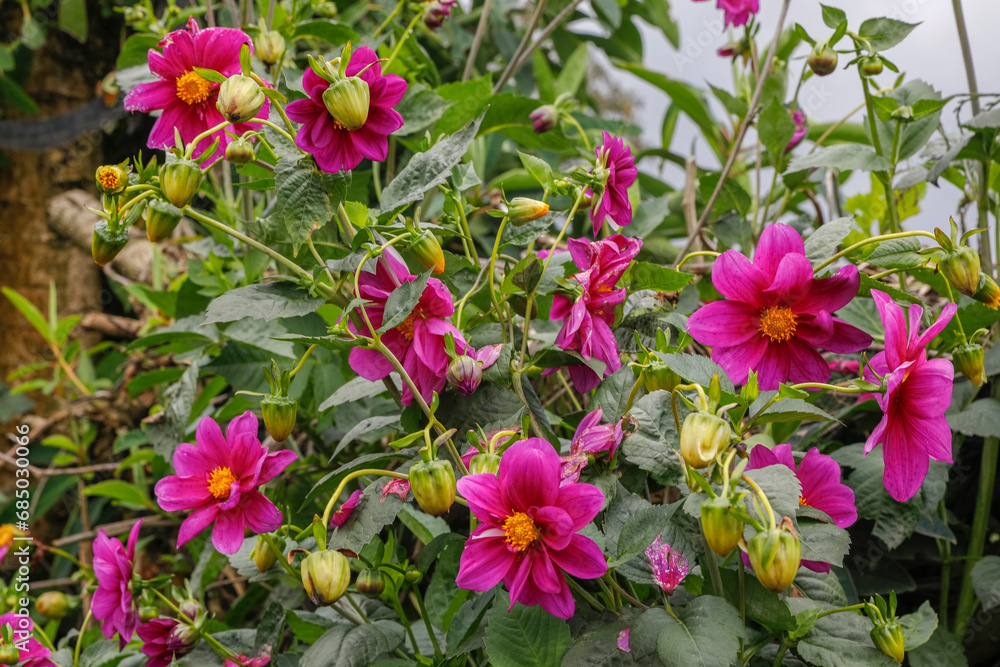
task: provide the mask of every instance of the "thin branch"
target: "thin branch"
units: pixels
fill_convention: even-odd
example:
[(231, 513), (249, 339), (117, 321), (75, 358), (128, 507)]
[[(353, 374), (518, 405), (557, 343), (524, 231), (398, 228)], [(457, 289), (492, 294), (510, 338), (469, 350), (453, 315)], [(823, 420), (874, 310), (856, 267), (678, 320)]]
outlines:
[(476, 58), (487, 28), (490, 8), (493, 0), (485, 0), (481, 12), (479, 20), (463, 74), (462, 82), (466, 82), (470, 79)]
[(507, 66), (501, 75), (493, 90), (493, 94), (497, 94), (503, 88), (506, 83), (516, 72), (519, 67), (517, 64), (523, 53), (527, 50), (532, 34), (538, 26), (547, 4), (547, 0), (537, 0), (534, 13), (525, 34), (511, 58)]
[[(518, 57), (516, 62), (512, 61), (508, 69), (511, 70), (508, 78), (514, 76), (522, 68), (524, 64), (534, 51), (551, 36), (554, 32), (575, 10), (582, 0), (573, 0), (567, 7), (563, 9), (543, 31), (535, 41)], [(499, 91), (499, 86), (495, 89), (495, 93)]]

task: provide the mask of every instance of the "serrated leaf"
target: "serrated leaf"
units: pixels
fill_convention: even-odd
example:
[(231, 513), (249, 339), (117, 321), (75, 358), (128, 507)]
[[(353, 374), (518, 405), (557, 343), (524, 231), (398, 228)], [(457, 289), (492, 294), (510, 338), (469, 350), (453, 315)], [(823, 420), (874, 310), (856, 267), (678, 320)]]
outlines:
[(878, 649), (860, 644), (856, 640), (827, 635), (820, 635), (814, 633), (801, 640), (797, 647), (798, 654), (810, 664), (820, 667), (897, 667), (896, 661)]
[(324, 188), (322, 179), (311, 158), (297, 159), (281, 158), (275, 166), (275, 186), (276, 203), (272, 216), (285, 225), (295, 253), (308, 238), (312, 231), (320, 228), (327, 224), (333, 213), (331, 202)]
[(806, 256), (814, 267), (836, 254), (838, 247), (852, 230), (853, 222), (853, 216), (848, 216), (835, 219), (824, 224), (806, 238), (805, 243), (805, 250)]
[(662, 292), (675, 292), (680, 290), (692, 281), (694, 275), (646, 262), (634, 262), (628, 271), (631, 281), (630, 287), (633, 291), (645, 289), (650, 289)]
[(402, 323), (413, 311), (424, 292), (432, 270), (430, 269), (392, 291), (386, 301), (383, 313), (383, 324), (377, 331), (382, 334)]
[(298, 667), (365, 667), (371, 664), (381, 655), (391, 652), (401, 645), (405, 637), (405, 629), (394, 621), (376, 620), (370, 623), (354, 626), (343, 624), (335, 625), (325, 632), (316, 642), (303, 653), (298, 663)]
[(390, 494), (383, 500), (381, 496), (382, 487), (391, 480), (387, 477), (382, 477), (367, 486), (364, 490), (361, 499), (345, 523), (333, 530), (329, 536), (328, 549), (348, 549), (357, 553), (382, 530), (384, 526), (395, 521), (398, 513), (404, 504), (396, 495)]
[[(745, 579), (745, 605), (747, 617), (774, 631), (791, 630), (796, 627), (796, 622), (789, 610), (787, 605), (778, 595), (767, 589), (754, 577), (748, 575)], [(734, 608), (738, 603), (739, 598), (738, 589), (738, 575), (736, 571), (723, 568), (720, 573), (726, 598)]]
[(885, 268), (898, 268), (903, 269), (912, 268), (926, 262), (925, 258), (916, 253), (921, 249), (920, 242), (914, 236), (897, 239), (891, 239), (880, 242), (867, 258), (869, 262)]
[(299, 288), (292, 282), (271, 282), (237, 288), (226, 292), (209, 303), (206, 314), (205, 324), (228, 322), (249, 318), (267, 321), (285, 317), (298, 317), (314, 312), (325, 302), (323, 298), (311, 296), (307, 291)]
[(706, 357), (698, 355), (675, 353), (671, 354), (660, 354), (656, 356), (671, 369), (684, 379), (708, 387), (713, 376), (718, 375), (721, 389), (725, 392), (734, 393), (735, 389), (732, 383), (723, 369)]
[(972, 569), (972, 582), (983, 609), (988, 610), (1000, 605), (1000, 557), (992, 555), (983, 557)]
[[(639, 399), (635, 404), (631, 413), (637, 422), (637, 431), (623, 441), (622, 452), (627, 460), (650, 473), (656, 481), (662, 484), (677, 485), (683, 482), (684, 472), (679, 453), (679, 439), (670, 401), (670, 393), (665, 391), (655, 391)], [(681, 420), (685, 417), (686, 410), (681, 405)]]
[(795, 129), (795, 124), (791, 115), (776, 96), (760, 113), (757, 123), (758, 134), (761, 142), (772, 155), (782, 155), (786, 146), (792, 139)]
[(1000, 401), (993, 398), (984, 398), (975, 401), (960, 413), (947, 415), (948, 422), (952, 430), (967, 435), (983, 437), (996, 437), (1000, 430)]
[(809, 154), (793, 157), (788, 167), (788, 172), (792, 172), (817, 168), (830, 168), (842, 171), (854, 170), (867, 171), (887, 171), (893, 166), (886, 158), (877, 155), (874, 151), (856, 144), (837, 144), (831, 146), (821, 147)]
[(629, 396), (636, 382), (635, 374), (629, 366), (623, 366), (602, 381), (595, 392), (592, 405), (598, 405), (603, 409), (605, 422), (613, 423), (621, 419), (624, 415)]
[(844, 11), (837, 8), (821, 4), (823, 20), (826, 26), (832, 29), (836, 29), (842, 22), (846, 21), (846, 15)]
[(918, 24), (911, 24), (888, 18), (874, 18), (863, 21), (857, 33), (868, 40), (868, 48), (875, 53), (887, 50), (903, 41)]
[[(800, 399), (783, 399), (771, 406), (762, 414), (755, 418), (754, 423), (758, 425), (766, 423), (799, 421), (803, 420), (820, 421), (834, 421), (835, 418), (816, 406)], [(757, 413), (776, 392), (762, 392), (755, 402), (750, 406), (749, 414), (753, 415)]]
[(539, 606), (527, 607), (518, 603), (508, 612), (509, 597), (506, 591), (500, 589), (496, 595), (486, 634), (486, 649), (493, 667), (559, 667), (562, 657), (573, 643), (569, 628), (566, 622), (548, 613)]
[[(925, 600), (915, 612), (902, 616), (898, 619), (903, 630), (905, 651), (909, 652), (929, 641), (938, 626), (938, 617), (929, 601)], [(972, 576), (975, 577), (975, 571)]]
[(739, 648), (739, 638), (745, 636), (745, 630), (736, 609), (723, 598), (706, 595), (696, 598), (677, 611), (677, 618), (669, 616), (657, 635), (657, 653), (664, 667), (714, 667), (731, 664), (736, 658)]

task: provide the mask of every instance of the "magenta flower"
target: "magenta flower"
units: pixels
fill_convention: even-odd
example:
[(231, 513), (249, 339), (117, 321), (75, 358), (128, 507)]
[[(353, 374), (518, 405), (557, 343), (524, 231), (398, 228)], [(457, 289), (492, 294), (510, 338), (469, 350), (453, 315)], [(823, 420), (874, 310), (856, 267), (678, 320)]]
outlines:
[(137, 634), (144, 643), (141, 651), (150, 658), (147, 663), (147, 667), (169, 667), (175, 658), (183, 656), (190, 652), (198, 642), (197, 633), (194, 629), (171, 618), (156, 618), (140, 625), (137, 630)]
[(0, 627), (10, 627), (14, 646), (18, 649), (20, 662), (15, 663), (23, 667), (59, 667), (50, 659), (51, 651), (33, 637), (34, 623), (30, 616), (8, 612), (0, 616)]
[(408, 480), (394, 478), (384, 485), (381, 491), (381, 500), (383, 503), (390, 494), (395, 495), (400, 498), (401, 501), (406, 502), (410, 489), (410, 484)]
[[(402, 364), (425, 401), (431, 402), (433, 392), (440, 392), (446, 384), (446, 375), (450, 360), (445, 344), (446, 335), (452, 334), (457, 352), (464, 355), (469, 349), (461, 333), (447, 319), (454, 311), (451, 293), (439, 279), (430, 278), (417, 305), (402, 323), (382, 335), (382, 341)], [(388, 251), (377, 260), (375, 274), (363, 270), (360, 277), (360, 296), (374, 303), (365, 306), (373, 328), (382, 327), (385, 304), (391, 293), (400, 286), (416, 279), (408, 270), (399, 255)], [(354, 347), (349, 354), (349, 362), (354, 372), (375, 382), (387, 376), (395, 369), (380, 351)], [(402, 390), (402, 404), (409, 405), (413, 399), (412, 393), (405, 383)], [(352, 332), (357, 332), (352, 322), (349, 326)]]
[(792, 137), (784, 149), (786, 153), (794, 149), (808, 133), (808, 127), (805, 114), (803, 112), (796, 110), (795, 111), (789, 110), (789, 112), (792, 116), (794, 124), (794, 132)]
[[(541, 134), (550, 131), (557, 125), (559, 118), (559, 113), (557, 108), (551, 104), (546, 104), (538, 107), (529, 114), (529, 118), (532, 122), (533, 130), (536, 134)], [(537, 253), (541, 257), (542, 253)]]
[(243, 655), (237, 655), (235, 661), (227, 659), (224, 660), (224, 667), (264, 667), (268, 665), (271, 659), (270, 656), (263, 656), (251, 659)]
[(341, 526), (348, 520), (361, 499), (363, 494), (362, 490), (356, 490), (349, 496), (348, 500), (343, 503), (340, 508), (333, 513), (330, 522), (330, 527), (337, 528)]
[[(253, 53), (252, 39), (240, 30), (225, 28), (200, 29), (192, 16), (184, 29), (171, 32), (159, 44), (163, 49), (163, 54), (151, 48), (148, 55), (149, 69), (160, 80), (135, 86), (127, 95), (124, 101), (125, 110), (146, 112), (162, 110), (151, 131), (147, 144), (151, 148), (164, 149), (175, 145), (175, 127), (185, 142), (189, 142), (204, 131), (223, 123), (225, 119), (216, 107), (220, 84), (203, 78), (194, 71), (195, 67), (215, 70), (228, 77), (242, 72), (238, 56), (243, 44), (247, 44)], [(224, 151), (231, 139), (223, 129), (200, 142), (193, 155), (198, 157), (218, 138), (220, 151)], [(237, 123), (225, 129), (239, 135), (261, 128), (258, 123)], [(267, 120), (269, 113), (269, 101), (265, 101), (257, 117)]]
[[(750, 452), (748, 470), (758, 469), (773, 465), (784, 465), (794, 471), (801, 487), (799, 505), (811, 507), (828, 515), (839, 528), (846, 528), (854, 524), (858, 517), (854, 493), (851, 488), (841, 482), (841, 468), (833, 458), (823, 454), (815, 447), (809, 450), (796, 466), (790, 444), (780, 444), (771, 449), (759, 445), (752, 448)], [(801, 565), (813, 571), (825, 573), (830, 571), (831, 565), (827, 562), (802, 560)]]
[(787, 224), (771, 224), (762, 234), (752, 262), (735, 250), (728, 250), (717, 259), (712, 274), (714, 287), (730, 300), (710, 303), (697, 310), (688, 320), (688, 332), (699, 342), (713, 347), (711, 358), (723, 368), (735, 384), (746, 383), (750, 369), (757, 371), (760, 389), (776, 390), (782, 382), (823, 382), (830, 378), (830, 369), (815, 348), (819, 347), (840, 354), (855, 353), (868, 347), (872, 341), (870, 336), (854, 326), (833, 317), (832, 313), (847, 304), (857, 292), (860, 280), (856, 266), (845, 266), (829, 278), (817, 279), (805, 254), (801, 236)]
[(555, 616), (566, 619), (573, 617), (575, 602), (562, 572), (581, 578), (590, 579), (602, 576), (607, 570), (605, 558), (596, 543), (578, 532), (596, 516), (604, 502), (604, 495), (596, 486), (580, 483), (559, 487), (559, 456), (549, 443), (539, 438), (531, 438), (511, 445), (503, 454), (498, 474), (478, 474), (462, 477), (458, 482), (458, 492), (468, 500), (470, 509), (481, 523), (466, 542), (456, 583), (467, 590), (486, 591), (502, 580), (510, 592), (511, 608), (516, 601), (528, 606), (539, 605)]
[(865, 443), (865, 454), (881, 443), (884, 462), (884, 484), (891, 497), (901, 502), (911, 499), (920, 488), (927, 474), (930, 460), (952, 463), (952, 440), (950, 427), (944, 414), (951, 402), (954, 373), (953, 363), (944, 359), (927, 359), (926, 345), (944, 329), (957, 310), (957, 304), (950, 303), (942, 309), (940, 317), (920, 336), (919, 325), (924, 309), (918, 305), (910, 305), (908, 327), (906, 313), (887, 294), (872, 289), (872, 295), (884, 325), (885, 335), (885, 350), (875, 355), (864, 370), (864, 379), (875, 383), (884, 382), (887, 391), (874, 397), (885, 414)]
[(662, 543), (662, 533), (653, 543), (648, 546), (645, 552), (651, 566), (654, 580), (666, 594), (670, 595), (683, 580), (689, 572), (689, 565), (688, 560), (684, 554), (674, 549), (668, 543)]
[(578, 426), (571, 443), (569, 455), (561, 458), (562, 464), (560, 476), (562, 485), (577, 482), (582, 470), (590, 460), (588, 455), (593, 455), (608, 451), (608, 460), (613, 459), (617, 448), (623, 439), (623, 433), (620, 421), (613, 424), (601, 424), (603, 417), (603, 409), (599, 407), (583, 418)]
[(717, 0), (717, 8), (724, 10), (724, 26), (743, 26), (748, 22), (751, 16), (759, 12), (759, 0)]
[[(584, 289), (575, 303), (561, 295), (555, 296), (550, 316), (553, 321), (565, 320), (556, 342), (560, 348), (579, 352), (584, 359), (597, 359), (605, 363), (604, 378), (621, 367), (618, 346), (611, 329), (615, 319), (615, 306), (626, 298), (625, 288), (616, 288), (617, 283), (641, 247), (641, 240), (615, 235), (598, 241), (570, 239), (568, 243), (570, 253), (579, 271), (573, 277)], [(578, 391), (585, 392), (597, 386), (602, 378), (586, 365), (576, 365), (568, 369)]]
[(180, 444), (173, 455), (173, 466), (178, 475), (165, 477), (156, 484), (155, 491), (160, 507), (169, 512), (193, 509), (192, 514), (181, 524), (177, 545), (178, 549), (212, 524), (212, 543), (220, 553), (234, 554), (242, 547), (246, 526), (257, 534), (278, 530), (282, 522), (282, 513), (257, 489), (280, 474), (298, 455), (289, 450), (270, 452), (258, 439), (258, 419), (254, 413), (248, 411), (230, 422), (225, 437), (216, 421), (208, 417), (201, 419), (196, 432), (196, 444)]
[(618, 226), (626, 226), (632, 221), (632, 213), (631, 204), (628, 197), (628, 189), (637, 180), (638, 174), (630, 148), (626, 146), (622, 138), (614, 136), (604, 131), (602, 145), (596, 148), (596, 165), (593, 172), (603, 184), (603, 191), (595, 193), (592, 189), (587, 189), (587, 195), (592, 197), (590, 214), (593, 222), (593, 234), (596, 239), (606, 218), (610, 217)]
[(141, 519), (131, 528), (126, 547), (119, 540), (109, 538), (104, 529), (98, 530), (98, 535), (93, 544), (93, 569), (98, 582), (98, 587), (92, 599), (93, 617), (102, 622), (102, 629), (106, 638), (111, 639), (117, 631), (122, 649), (130, 640), (139, 624), (138, 601), (134, 599), (132, 590), (135, 549), (142, 521)]
[(629, 642), (630, 642), (630, 628), (625, 628), (619, 634), (616, 643), (616, 647), (620, 650), (631, 653)]
[(837, 359), (828, 361), (828, 366), (832, 372), (855, 376), (857, 376), (861, 371), (861, 366), (859, 360)]
[(368, 84), (370, 99), (367, 120), (356, 130), (349, 130), (332, 116), (324, 103), (323, 94), (331, 85), (310, 68), (306, 69), (303, 78), (303, 87), (309, 97), (290, 102), (286, 108), (287, 115), (292, 120), (303, 124), (296, 136), (296, 146), (314, 156), (318, 165), (323, 171), (331, 173), (355, 168), (365, 158), (375, 161), (385, 160), (388, 150), (388, 135), (402, 127), (404, 122), (402, 116), (392, 108), (401, 100), (407, 89), (407, 81), (396, 75), (383, 75), (375, 52), (367, 46), (355, 49), (346, 70), (346, 76), (358, 76)]
[(424, 14), (424, 24), (430, 29), (435, 30), (443, 25), (444, 21), (450, 16), (453, 7), (457, 4), (457, 0), (430, 0), (427, 8)]

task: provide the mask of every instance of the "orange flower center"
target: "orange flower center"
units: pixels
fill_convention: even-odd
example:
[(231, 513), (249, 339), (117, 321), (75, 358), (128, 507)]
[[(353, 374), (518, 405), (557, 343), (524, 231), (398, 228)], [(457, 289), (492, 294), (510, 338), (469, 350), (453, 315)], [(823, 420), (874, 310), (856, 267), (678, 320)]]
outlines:
[(347, 130), (346, 126), (345, 126), (339, 121), (331, 116), (331, 119), (336, 130)]
[(12, 543), (14, 535), (14, 528), (12, 524), (4, 524), (0, 526), (0, 546), (6, 546)]
[(415, 309), (397, 328), (397, 329), (407, 341), (412, 341), (414, 337), (414, 327), (417, 320), (423, 317), (419, 309)]
[(774, 342), (784, 342), (793, 337), (796, 331), (796, 315), (787, 307), (776, 306), (762, 309), (760, 313), (760, 321), (759, 332)]
[(211, 83), (193, 71), (185, 74), (176, 80), (176, 93), (177, 97), (187, 104), (192, 105), (203, 102), (209, 97), (211, 90)]
[(504, 522), (503, 526), (506, 542), (518, 551), (524, 551), (539, 537), (540, 533), (534, 522), (526, 513), (520, 512), (516, 512), (508, 517)]
[(800, 496), (798, 504), (800, 505), (798, 506), (806, 506), (811, 507), (811, 505), (804, 496)]
[(229, 498), (231, 485), (237, 480), (230, 467), (217, 467), (210, 473), (208, 481), (208, 489), (212, 496), (219, 500), (224, 500)]
[(103, 187), (111, 190), (117, 190), (121, 185), (120, 179), (117, 170), (111, 167), (104, 166), (98, 169), (97, 178), (98, 180)]

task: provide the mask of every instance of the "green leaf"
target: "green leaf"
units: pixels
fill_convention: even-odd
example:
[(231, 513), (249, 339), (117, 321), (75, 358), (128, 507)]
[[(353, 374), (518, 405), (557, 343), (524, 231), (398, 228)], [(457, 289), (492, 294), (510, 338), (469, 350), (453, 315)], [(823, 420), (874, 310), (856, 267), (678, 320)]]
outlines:
[(285, 613), (289, 628), (297, 639), (307, 644), (313, 644), (330, 628), (337, 624), (333, 620), (315, 613), (296, 609), (290, 609)]
[(391, 480), (387, 477), (382, 477), (365, 487), (362, 497), (346, 522), (330, 534), (328, 548), (333, 549), (348, 549), (357, 553), (388, 524), (395, 521), (398, 513), (404, 504), (396, 495), (390, 494), (383, 500), (381, 496), (382, 487)]
[(911, 24), (888, 18), (872, 18), (863, 22), (857, 33), (868, 40), (869, 46), (872, 51), (885, 51), (901, 42), (920, 23)]
[(500, 589), (496, 595), (486, 634), (486, 648), (491, 664), (495, 667), (558, 667), (564, 654), (573, 642), (569, 628), (566, 622), (548, 613), (539, 606), (527, 607), (517, 602), (508, 613), (509, 597), (506, 591)]
[[(784, 399), (771, 406), (762, 414), (756, 417), (754, 424), (758, 425), (766, 423), (781, 422), (789, 422), (805, 420), (818, 421), (833, 421), (834, 417), (817, 407), (801, 399)], [(762, 392), (756, 401), (750, 407), (749, 414), (754, 415), (773, 396), (775, 392)]]
[(562, 68), (555, 80), (555, 91), (557, 96), (563, 93), (568, 93), (575, 96), (578, 90), (586, 77), (588, 64), (589, 44), (581, 39), (579, 46), (566, 59)]
[(192, 363), (185, 371), (178, 382), (171, 387), (169, 400), (164, 411), (166, 415), (164, 423), (146, 427), (146, 432), (154, 446), (154, 450), (167, 461), (171, 461), (176, 447), (184, 441), (198, 384), (198, 377), (200, 369), (198, 363)]
[(651, 289), (661, 292), (676, 292), (681, 290), (693, 279), (693, 275), (647, 262), (634, 262), (629, 269), (629, 274), (631, 281), (631, 290)]
[(478, 119), (459, 132), (446, 137), (425, 152), (415, 155), (406, 166), (390, 183), (382, 192), (382, 211), (388, 211), (420, 199), (432, 188), (445, 183), (450, 176), (452, 168), (457, 165), (468, 149), (477, 133), (483, 118), (482, 114)]
[(396, 110), (403, 116), (404, 125), (393, 134), (399, 136), (407, 136), (423, 132), (440, 119), (445, 112), (454, 103), (444, 99), (434, 91), (421, 84), (414, 84), (409, 87), (402, 101), (396, 106)]
[(829, 563), (837, 567), (842, 567), (844, 556), (849, 553), (851, 540), (847, 531), (830, 523), (804, 523), (799, 525), (802, 559)]
[(144, 490), (128, 482), (113, 479), (99, 482), (84, 489), (83, 495), (106, 497), (137, 508), (153, 508), (153, 504)]
[(286, 281), (278, 281), (268, 283), (251, 285), (230, 290), (213, 300), (208, 306), (205, 323), (214, 323), (229, 322), (248, 318), (267, 321), (287, 317), (297, 317), (313, 313), (324, 303), (324, 299), (312, 296), (305, 290), (298, 288), (294, 283)]
[(887, 171), (893, 166), (886, 158), (877, 155), (874, 151), (856, 144), (837, 144), (819, 148), (809, 154), (793, 157), (788, 167), (789, 172), (818, 168), (830, 168), (842, 171), (854, 170), (869, 171)]
[(193, 70), (203, 79), (216, 83), (222, 83), (226, 81), (227, 77), (221, 73), (213, 69), (198, 67), (194, 67)]
[(85, 0), (61, 0), (59, 7), (58, 20), (60, 29), (68, 33), (82, 43), (87, 42), (88, 28), (88, 24), (86, 6)]
[(907, 654), (911, 667), (968, 667), (969, 664), (965, 656), (963, 644), (950, 632), (944, 627), (939, 625), (932, 635), (929, 641)]
[(741, 118), (746, 115), (748, 108), (747, 102), (741, 98), (737, 98), (725, 90), (709, 84), (713, 93), (719, 100), (730, 114), (737, 116)]
[(761, 142), (768, 151), (773, 155), (779, 156), (784, 154), (784, 149), (794, 135), (795, 125), (792, 116), (776, 96), (760, 113), (757, 124), (758, 134)]
[[(903, 630), (905, 651), (909, 652), (929, 641), (938, 626), (938, 618), (929, 601), (925, 600), (917, 611), (898, 618)], [(993, 575), (996, 582), (995, 574), (1000, 574), (1000, 570)], [(975, 579), (975, 569), (972, 575)], [(999, 557), (993, 557), (999, 561)]]
[(984, 610), (988, 610), (1000, 605), (1000, 557), (992, 555), (983, 557), (972, 569), (972, 583)]
[(739, 648), (739, 638), (745, 636), (745, 630), (736, 609), (722, 598), (707, 595), (696, 598), (677, 611), (677, 618), (669, 616), (657, 635), (657, 653), (664, 667), (714, 667), (731, 664), (736, 658)]
[[(639, 399), (633, 407), (631, 413), (637, 422), (636, 432), (623, 441), (622, 452), (627, 460), (650, 473), (657, 482), (667, 485), (680, 485), (684, 478), (684, 472), (679, 453), (679, 440), (670, 400), (670, 393), (665, 391), (655, 391)], [(680, 419), (684, 419), (686, 410), (682, 406)]]
[[(762, 468), (745, 471), (743, 476), (750, 478), (763, 489), (775, 513), (775, 519), (780, 522), (782, 517), (794, 518), (797, 512), (801, 495), (801, 485), (793, 470), (784, 465), (774, 464)], [(758, 517), (765, 520), (767, 517)]]
[(376, 620), (369, 623), (355, 626), (339, 623), (330, 628), (310, 647), (303, 653), (298, 663), (298, 667), (365, 667), (373, 663), (378, 656), (391, 652), (403, 643), (405, 636), (405, 629), (396, 622), (385, 620)]
[(384, 428), (391, 428), (395, 431), (398, 427), (399, 419), (399, 414), (389, 414), (391, 415), (371, 416), (363, 419), (359, 421), (343, 436), (334, 450), (332, 456), (335, 457), (349, 444), (356, 438), (364, 434), (369, 434)]
[(800, 641), (797, 647), (797, 651), (801, 657), (809, 663), (818, 667), (897, 667), (895, 660), (876, 648), (860, 644), (857, 640), (828, 635), (821, 635), (814, 633)]
[(553, 188), (554, 178), (553, 171), (551, 167), (548, 163), (541, 159), (532, 155), (518, 151), (518, 155), (525, 168), (531, 175), (546, 190)]
[(912, 268), (926, 262), (925, 258), (916, 253), (921, 249), (920, 241), (914, 237), (897, 238), (880, 242), (866, 259), (869, 262), (885, 268)]
[[(747, 617), (763, 625), (777, 634), (782, 630), (793, 630), (797, 624), (795, 619), (790, 612), (788, 606), (778, 595), (767, 589), (754, 576), (746, 576), (745, 581), (745, 605)], [(739, 599), (738, 588), (738, 574), (735, 570), (721, 569), (720, 573), (726, 598), (729, 603), (736, 608)]]
[(348, 26), (329, 20), (318, 20), (301, 23), (297, 25), (292, 36), (292, 40), (314, 37), (332, 45), (337, 46), (352, 42), (356, 42), (360, 39), (358, 34)]
[(276, 204), (272, 214), (276, 220), (284, 224), (292, 243), (295, 255), (314, 229), (322, 228), (331, 218), (333, 211), (329, 197), (324, 189), (321, 177), (317, 172), (312, 158), (304, 158), (297, 161), (282, 157), (275, 166), (275, 194)]
[(617, 540), (617, 556), (610, 566), (616, 568), (638, 557), (662, 532), (681, 503), (677, 502), (668, 505), (653, 505), (646, 507), (631, 515), (622, 527)]
[(823, 20), (826, 26), (832, 29), (836, 29), (843, 22), (847, 21), (845, 12), (840, 9), (821, 4)]
[[(18, 83), (8, 76), (0, 76), (0, 100), (5, 99), (12, 104), (19, 110), (27, 114), (37, 114), (39, 110), (37, 103), (30, 97)], [(24, 25), (28, 25), (31, 19), (25, 19)]]
[(0, 291), (4, 294), (46, 341), (53, 342), (54, 340), (53, 334), (46, 319), (39, 310), (27, 299), (14, 290), (7, 287), (1, 287)]
[(486, 110), (487, 105), (492, 103), (492, 75), (486, 75), (482, 77), (464, 82), (454, 82), (437, 87), (437, 94), (444, 100), (452, 103), (433, 128), (432, 137), (438, 138), (444, 135), (452, 135)]
[[(892, 286), (874, 279), (866, 273), (861, 273), (858, 296), (871, 298), (871, 290), (877, 290), (885, 293), (895, 300), (919, 305), (923, 305), (922, 300), (915, 296)], [(878, 316), (873, 302), (870, 308), (864, 307), (870, 316), (876, 319), (869, 324), (859, 325), (869, 333), (875, 335), (881, 335), (883, 330), (881, 321)], [(860, 311), (863, 301), (854, 300), (837, 313), (846, 320), (845, 311), (853, 306)]]
[(352, 471), (368, 467), (378, 467), (383, 466), (393, 460), (407, 459), (415, 454), (415, 450), (403, 450), (399, 451), (384, 452), (362, 455), (344, 464), (327, 474), (316, 483), (307, 495), (304, 501), (303, 508), (310, 502), (319, 497), (328, 497), (336, 488), (344, 477)]
[(806, 256), (812, 263), (814, 267), (830, 258), (836, 253), (839, 246), (853, 229), (853, 215), (832, 220), (824, 224), (806, 238), (805, 243)]
[(383, 325), (376, 331), (381, 334), (386, 332), (402, 323), (413, 311), (424, 292), (432, 270), (430, 269), (411, 281), (400, 286), (391, 293), (386, 301), (383, 313)]
[(451, 626), (447, 635), (446, 655), (450, 658), (483, 647), (483, 640), (486, 628), (482, 620), (491, 607), (495, 589), (491, 589), (477, 596), (474, 600), (466, 601), (453, 617)]
[(592, 404), (599, 406), (603, 409), (605, 422), (614, 423), (622, 418), (631, 392), (636, 382), (635, 372), (628, 366), (624, 366), (602, 380), (595, 392)]
[(116, 69), (120, 71), (135, 66), (145, 66), (148, 59), (148, 50), (157, 48), (160, 37), (147, 33), (138, 33), (130, 36), (126, 41), (116, 62)]
[(952, 430), (967, 435), (983, 437), (995, 437), (1000, 431), (1000, 401), (993, 398), (983, 398), (975, 401), (960, 413), (947, 415), (948, 422)]
[(723, 369), (706, 357), (699, 355), (673, 353), (671, 354), (658, 354), (657, 357), (685, 380), (708, 387), (713, 376), (718, 375), (721, 388), (724, 392), (735, 393), (735, 388)]

